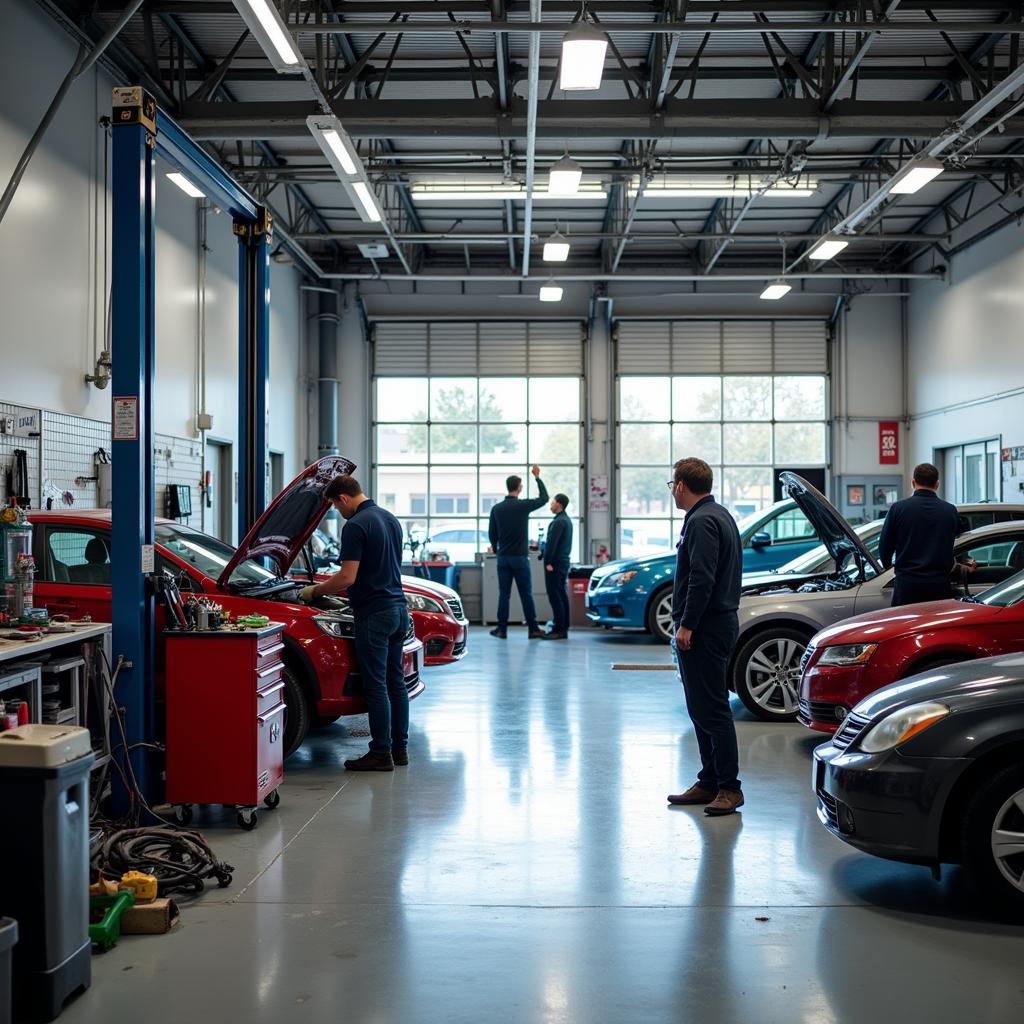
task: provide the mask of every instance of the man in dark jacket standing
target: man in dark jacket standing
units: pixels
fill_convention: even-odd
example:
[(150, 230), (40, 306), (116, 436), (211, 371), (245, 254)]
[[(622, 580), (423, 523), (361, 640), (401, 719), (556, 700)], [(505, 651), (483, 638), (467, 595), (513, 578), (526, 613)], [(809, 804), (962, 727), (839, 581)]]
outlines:
[(738, 747), (727, 682), (727, 665), (738, 637), (738, 616), (742, 568), (742, 545), (734, 518), (711, 494), (714, 476), (709, 465), (701, 459), (689, 458), (676, 462), (670, 487), (677, 507), (687, 512), (678, 546), (673, 598), (674, 645), (688, 710), (695, 732), (702, 764), (695, 784), (683, 793), (667, 797), (672, 805), (704, 805), (704, 813), (713, 817), (731, 814), (744, 804), (738, 773)]
[(491, 547), (497, 556), (497, 571), (499, 590), (498, 623), (491, 635), (504, 639), (507, 634), (512, 583), (515, 582), (529, 630), (529, 639), (541, 639), (545, 634), (539, 628), (532, 592), (532, 582), (529, 557), (528, 522), (530, 514), (548, 502), (549, 498), (546, 488), (540, 477), (540, 466), (534, 465), (530, 470), (537, 482), (538, 498), (526, 500), (519, 498), (523, 488), (523, 479), (515, 474), (507, 478), (507, 496), (491, 508), (489, 522), (489, 538)]
[(956, 507), (938, 497), (939, 471), (933, 464), (920, 464), (914, 470), (912, 496), (896, 503), (890, 508), (883, 524), (879, 542), (879, 558), (883, 567), (889, 568), (895, 559), (895, 579), (892, 605), (897, 606), (952, 598), (951, 576), (954, 566), (954, 544), (960, 529), (960, 519)]
[(410, 626), (407, 603), (401, 582), (403, 531), (397, 518), (367, 497), (355, 477), (344, 475), (332, 479), (323, 493), (346, 521), (341, 537), (339, 559), (342, 569), (328, 580), (303, 588), (299, 599), (312, 604), (319, 597), (347, 592), (354, 619), (354, 637), (371, 731), (369, 752), (360, 758), (345, 760), (347, 770), (392, 772), (395, 765), (408, 766), (409, 701), (403, 670), (403, 645)]
[(552, 629), (544, 637), (550, 640), (567, 639), (569, 624), (569, 601), (567, 591), (567, 581), (570, 564), (573, 536), (573, 524), (565, 512), (570, 500), (564, 493), (557, 493), (549, 505), (554, 517), (548, 528), (543, 556), (547, 596), (551, 605), (553, 622)]

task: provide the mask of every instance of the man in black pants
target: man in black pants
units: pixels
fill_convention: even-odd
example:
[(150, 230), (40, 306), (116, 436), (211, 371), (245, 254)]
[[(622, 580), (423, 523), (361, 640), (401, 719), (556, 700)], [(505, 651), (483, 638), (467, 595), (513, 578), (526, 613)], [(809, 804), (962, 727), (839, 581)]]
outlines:
[(522, 478), (516, 475), (508, 476), (506, 483), (508, 492), (506, 498), (492, 507), (489, 522), (489, 538), (492, 550), (497, 554), (497, 572), (499, 589), (498, 625), (490, 634), (504, 640), (507, 634), (512, 583), (515, 582), (529, 630), (528, 639), (541, 639), (545, 634), (539, 628), (532, 592), (532, 582), (529, 559), (528, 522), (530, 514), (548, 502), (548, 493), (540, 477), (540, 466), (533, 465), (531, 471), (537, 483), (538, 498), (526, 500), (519, 498), (523, 488)]
[(363, 494), (360, 484), (353, 477), (344, 475), (332, 479), (324, 493), (346, 521), (341, 537), (339, 560), (342, 569), (326, 581), (302, 589), (299, 599), (310, 604), (321, 597), (347, 591), (354, 619), (355, 644), (369, 718), (371, 738), (367, 755), (344, 761), (347, 770), (392, 772), (395, 765), (408, 766), (409, 701), (403, 670), (403, 647), (410, 626), (406, 598), (401, 584), (402, 528), (397, 518)]
[(695, 784), (684, 792), (667, 798), (671, 805), (704, 805), (704, 813), (713, 817), (731, 814), (744, 804), (738, 773), (738, 747), (727, 685), (727, 664), (738, 637), (738, 616), (742, 568), (742, 545), (734, 518), (711, 494), (713, 475), (710, 466), (701, 459), (689, 458), (675, 463), (674, 479), (668, 483), (677, 507), (687, 512), (678, 546), (673, 598), (674, 645), (688, 710), (695, 732), (702, 764)]
[(567, 590), (568, 571), (570, 566), (573, 535), (573, 524), (565, 512), (570, 500), (564, 493), (557, 493), (551, 501), (550, 509), (555, 514), (547, 532), (543, 555), (546, 589), (552, 611), (553, 625), (551, 631), (544, 635), (546, 640), (567, 639), (570, 611)]
[[(883, 568), (891, 567), (895, 555), (895, 579), (892, 606), (898, 606), (952, 598), (951, 575), (954, 565), (954, 542), (960, 530), (960, 518), (955, 506), (938, 497), (939, 471), (933, 464), (920, 464), (913, 470), (913, 496), (893, 504), (885, 517), (879, 541), (879, 558)], [(971, 571), (971, 563), (965, 563), (964, 570)]]

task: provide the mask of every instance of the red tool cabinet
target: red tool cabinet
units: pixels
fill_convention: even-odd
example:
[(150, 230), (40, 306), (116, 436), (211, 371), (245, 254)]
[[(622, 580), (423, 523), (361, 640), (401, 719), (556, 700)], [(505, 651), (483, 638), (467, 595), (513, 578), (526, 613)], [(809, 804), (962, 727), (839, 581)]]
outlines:
[(256, 806), (262, 801), (271, 809), (279, 804), (278, 788), (283, 778), (285, 712), (283, 670), (283, 624), (272, 623), (264, 628), (188, 632), (166, 631), (166, 796), (180, 824), (187, 825), (192, 819), (192, 803), (237, 805), (239, 826), (248, 830), (257, 826)]

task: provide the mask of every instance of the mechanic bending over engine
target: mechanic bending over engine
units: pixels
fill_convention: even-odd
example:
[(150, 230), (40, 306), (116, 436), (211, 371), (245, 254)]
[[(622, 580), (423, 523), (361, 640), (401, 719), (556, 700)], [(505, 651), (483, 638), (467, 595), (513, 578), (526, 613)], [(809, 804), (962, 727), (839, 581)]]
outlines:
[(345, 521), (340, 543), (340, 571), (326, 581), (305, 587), (298, 598), (306, 603), (347, 590), (354, 621), (355, 643), (368, 710), (371, 738), (367, 755), (344, 761), (347, 770), (393, 772), (395, 765), (408, 765), (409, 702), (403, 671), (403, 645), (410, 626), (406, 598), (400, 581), (404, 531), (396, 517), (366, 496), (357, 480), (348, 474), (335, 477), (323, 492)]

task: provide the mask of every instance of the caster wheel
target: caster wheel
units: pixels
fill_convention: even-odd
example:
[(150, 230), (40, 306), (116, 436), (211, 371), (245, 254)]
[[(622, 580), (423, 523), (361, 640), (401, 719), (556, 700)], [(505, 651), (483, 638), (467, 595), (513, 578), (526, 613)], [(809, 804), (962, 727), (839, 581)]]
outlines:
[(236, 819), (238, 826), (244, 830), (249, 831), (253, 830), (258, 825), (258, 818), (255, 809), (239, 810)]
[(278, 807), (280, 803), (280, 795), (278, 790), (274, 790), (264, 798), (264, 803), (268, 809), (274, 809)]
[(191, 805), (177, 805), (174, 810), (174, 818), (179, 826), (186, 827), (193, 821), (193, 810)]
[(232, 874), (228, 874), (220, 878), (218, 884), (220, 888), (224, 888), (228, 887), (232, 884), (233, 878)]

